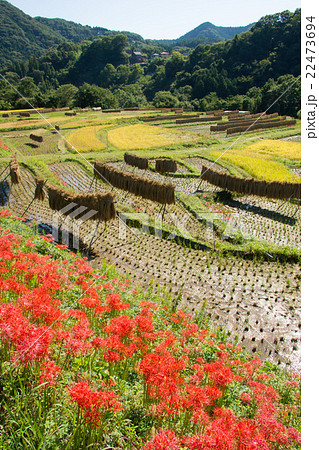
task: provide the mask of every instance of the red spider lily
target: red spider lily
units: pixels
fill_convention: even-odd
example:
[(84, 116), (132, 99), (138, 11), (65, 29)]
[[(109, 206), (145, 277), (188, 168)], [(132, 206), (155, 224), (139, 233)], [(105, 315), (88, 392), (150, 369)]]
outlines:
[(115, 351), (111, 350), (110, 350), (104, 354), (104, 359), (112, 363), (120, 361), (124, 359), (125, 357), (119, 353)]
[(146, 301), (141, 301), (139, 305), (142, 308), (149, 308), (155, 310), (156, 312), (159, 308), (157, 304), (158, 303)]
[(141, 449), (144, 450), (180, 450), (181, 446), (181, 441), (179, 437), (175, 435), (176, 434), (172, 431), (167, 431), (161, 430), (148, 444)]
[(91, 345), (96, 349), (101, 348), (105, 348), (106, 346), (106, 340), (101, 338), (102, 337), (96, 336), (98, 337), (94, 337), (91, 341)]
[(245, 420), (243, 421), (239, 421), (236, 426), (235, 433), (235, 438), (237, 443), (236, 448), (239, 450), (268, 450), (270, 449), (264, 438), (264, 435), (258, 430), (256, 422), (253, 420)]
[(207, 427), (211, 422), (211, 418), (205, 411), (201, 409), (196, 409), (198, 410), (195, 410), (193, 415), (191, 419), (193, 423), (203, 425), (201, 426)]
[(90, 329), (88, 325), (90, 325), (85, 321), (81, 321), (71, 329), (71, 335), (76, 339), (83, 340), (83, 341), (87, 339), (91, 336), (93, 335), (93, 331)]
[(33, 238), (29, 238), (27, 241), (26, 245), (25, 243), (26, 247), (30, 247), (31, 248), (36, 246), (36, 245), (33, 241), (32, 243)]
[(106, 298), (106, 304), (107, 308), (106, 311), (108, 312), (115, 311), (119, 311), (124, 310), (129, 308), (129, 304), (125, 303), (123, 303), (121, 298), (119, 294), (114, 293), (110, 293)]
[(201, 409), (208, 405), (212, 404), (215, 400), (221, 397), (222, 393), (217, 388), (206, 386), (203, 387), (194, 385), (186, 385), (187, 405), (187, 409)]
[(8, 217), (12, 216), (12, 212), (7, 210), (1, 210), (0, 213), (0, 217)]
[(81, 339), (69, 337), (71, 338), (66, 341), (65, 347), (68, 353), (72, 355), (86, 355), (90, 353), (92, 349), (92, 344), (89, 342), (85, 342)]
[(14, 361), (19, 361), (27, 364), (31, 364), (35, 361), (44, 359), (46, 357), (50, 354), (49, 344), (52, 339), (53, 335), (53, 331), (49, 328), (44, 326), (37, 328), (30, 324), (28, 328), (24, 330), (21, 336), (21, 341), (15, 344), (15, 348), (17, 355), (14, 359)]
[(29, 321), (23, 314), (22, 310), (16, 306), (9, 303), (5, 303), (0, 306), (0, 334), (10, 343), (17, 344), (22, 338), (25, 331), (29, 325)]
[(89, 297), (85, 297), (79, 300), (79, 304), (80, 304), (86, 307), (87, 308), (96, 308), (101, 305), (101, 300), (98, 298)]
[(94, 426), (99, 426), (101, 419), (101, 414), (103, 410), (110, 410), (114, 412), (119, 411), (123, 408), (117, 400), (116, 394), (112, 391), (93, 391), (87, 382), (83, 381), (69, 388), (69, 395), (72, 402), (76, 403), (82, 411), (87, 423)]
[(181, 333), (186, 337), (196, 336), (196, 335), (198, 331), (198, 325), (194, 323), (186, 323), (186, 330), (185, 330)]
[(132, 333), (135, 326), (135, 321), (134, 319), (130, 319), (127, 315), (122, 315), (124, 316), (119, 316), (111, 319), (109, 325), (104, 328), (104, 329), (106, 333), (116, 335), (120, 337), (128, 337), (132, 336)]
[(29, 291), (28, 287), (21, 283), (18, 283), (15, 279), (15, 277), (10, 277), (5, 280), (0, 278), (0, 290), (15, 293), (19, 295), (24, 294), (25, 294)]
[(289, 427), (287, 431), (290, 442), (294, 443), (301, 444), (301, 436), (300, 432), (296, 429), (292, 427)]
[(294, 380), (290, 380), (292, 381), (288, 381), (285, 383), (288, 387), (292, 386), (290, 387), (297, 387), (299, 386), (297, 382)]
[(242, 401), (244, 403), (250, 404), (252, 402), (252, 398), (251, 397), (248, 393), (244, 392), (240, 395), (241, 402)]
[[(171, 393), (164, 397), (160, 403), (153, 407), (154, 412), (158, 417), (162, 417), (165, 415), (171, 416), (176, 415), (187, 408), (187, 403), (185, 398), (181, 395), (177, 393)], [(177, 391), (177, 387), (173, 390)]]
[(56, 247), (60, 249), (66, 249), (69, 247), (67, 245), (63, 244), (56, 244)]
[(60, 343), (67, 342), (71, 337), (69, 332), (65, 330), (60, 330), (55, 333), (55, 342)]
[(38, 321), (43, 321), (47, 325), (52, 325), (56, 324), (63, 317), (63, 313), (61, 311), (58, 307), (60, 305), (60, 301), (52, 297), (46, 292), (52, 290), (56, 289), (49, 283), (48, 287), (44, 286), (41, 286), (32, 290), (33, 291), (28, 292), (19, 299), (17, 303), (21, 307), (23, 311), (29, 312), (32, 318)]
[[(154, 329), (152, 318), (144, 315), (140, 315), (135, 318), (135, 321), (136, 333), (141, 334), (141, 333), (145, 335), (145, 333), (151, 333), (155, 330)], [(150, 335), (148, 334), (148, 338)]]
[(0, 142), (0, 148), (4, 149), (9, 150), (8, 146), (1, 141)]
[(289, 443), (289, 439), (286, 428), (278, 422), (272, 413), (265, 409), (257, 416), (257, 422), (264, 435), (268, 442), (272, 443), (271, 442), (282, 445), (286, 447)]
[(224, 365), (224, 363), (218, 361), (213, 363), (204, 364), (204, 370), (207, 374), (208, 372), (209, 379), (212, 383), (218, 387), (224, 387), (228, 384), (232, 382), (234, 379), (234, 375), (229, 367)]
[(59, 376), (61, 372), (61, 368), (51, 361), (47, 360), (42, 363), (40, 367), (40, 384), (45, 383), (47, 384), (43, 387), (46, 388), (49, 386), (54, 386), (58, 377)]
[(41, 236), (39, 237), (47, 242), (54, 242), (54, 239), (52, 235), (51, 236), (50, 234)]
[(176, 393), (178, 389), (178, 386), (185, 380), (179, 376), (179, 372), (185, 368), (186, 364), (184, 360), (180, 359), (180, 360), (171, 355), (167, 350), (163, 350), (162, 354), (154, 353), (149, 354), (144, 357), (139, 364), (138, 371), (144, 376), (146, 384), (150, 387), (150, 394), (159, 398), (164, 398)]
[(249, 381), (249, 385), (252, 391), (254, 399), (256, 402), (262, 405), (266, 402), (269, 403), (276, 403), (278, 402), (280, 397), (277, 391), (271, 386), (267, 386), (262, 383), (261, 383), (254, 381)]

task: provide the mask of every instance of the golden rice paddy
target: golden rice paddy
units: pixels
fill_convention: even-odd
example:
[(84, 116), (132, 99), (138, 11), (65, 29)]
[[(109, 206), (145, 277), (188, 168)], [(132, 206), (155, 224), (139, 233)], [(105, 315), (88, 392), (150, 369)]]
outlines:
[(267, 139), (265, 140), (260, 140), (260, 141), (245, 147), (240, 150), (240, 154), (247, 156), (259, 157), (266, 158), (272, 158), (276, 157), (283, 158), (300, 161), (301, 159), (301, 142), (291, 142), (276, 140)]
[(97, 134), (101, 129), (105, 128), (105, 125), (101, 125), (99, 126), (93, 126), (81, 128), (73, 132), (68, 136), (67, 140), (68, 146), (73, 146), (75, 150), (81, 152), (98, 151), (102, 150), (106, 148), (106, 144), (97, 138)]
[(108, 132), (108, 139), (111, 144), (118, 149), (123, 150), (128, 150), (147, 149), (184, 143), (185, 142), (195, 142), (199, 135), (192, 133), (187, 133), (176, 130), (172, 130), (155, 126), (141, 124), (137, 124), (113, 129)]

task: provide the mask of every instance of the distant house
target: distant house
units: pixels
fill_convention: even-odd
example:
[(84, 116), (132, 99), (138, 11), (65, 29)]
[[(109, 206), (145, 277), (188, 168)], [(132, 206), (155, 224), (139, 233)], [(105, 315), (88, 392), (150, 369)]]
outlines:
[(152, 60), (156, 58), (169, 59), (171, 55), (167, 52), (163, 51), (165, 52), (158, 53), (154, 53), (152, 54), (150, 59)]
[(160, 56), (165, 59), (168, 59), (170, 56), (168, 52), (161, 52)]
[(131, 64), (134, 64), (147, 62), (147, 55), (143, 54), (140, 50), (133, 50), (132, 52), (131, 59), (130, 57)]

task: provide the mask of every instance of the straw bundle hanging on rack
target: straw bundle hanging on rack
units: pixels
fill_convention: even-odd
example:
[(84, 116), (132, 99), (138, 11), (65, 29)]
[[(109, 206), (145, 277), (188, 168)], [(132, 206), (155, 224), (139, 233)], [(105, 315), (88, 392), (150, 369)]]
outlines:
[(104, 181), (108, 181), (114, 187), (125, 190), (135, 195), (163, 204), (175, 204), (175, 186), (170, 183), (162, 183), (144, 178), (134, 174), (123, 172), (110, 165), (101, 162), (95, 161), (94, 166), (94, 175)]
[(148, 169), (148, 159), (146, 158), (140, 157), (136, 155), (127, 153), (125, 153), (124, 156), (124, 160), (127, 164), (132, 166), (137, 167), (143, 170)]
[(208, 115), (213, 115), (220, 116), (224, 114), (224, 110), (214, 110), (210, 111), (206, 111), (205, 114)]
[(73, 194), (59, 188), (52, 186), (48, 186), (48, 195), (50, 208), (56, 211), (60, 211), (74, 203), (74, 206), (66, 211), (64, 215), (70, 215), (81, 206), (87, 208), (81, 213), (76, 213), (76, 219), (80, 218), (88, 212), (86, 209), (98, 211), (89, 219), (92, 220), (100, 219), (105, 222), (116, 218), (115, 199), (114, 194), (110, 193)]
[(161, 159), (156, 159), (155, 164), (155, 169), (157, 172), (164, 173), (175, 173), (177, 170), (177, 164), (175, 160), (167, 158), (159, 158)]
[(184, 119), (190, 119), (199, 116), (199, 114), (191, 114), (187, 115), (181, 114), (174, 114), (176, 115), (170, 114), (172, 115), (163, 115), (143, 117), (141, 116), (138, 118), (144, 122), (149, 122), (162, 121), (179, 119), (183, 118)]
[(119, 113), (123, 110), (119, 109), (110, 109), (106, 110), (102, 110), (102, 113)]
[(238, 117), (230, 117), (228, 121), (228, 123), (240, 123), (240, 121), (244, 121), (254, 119), (261, 118), (258, 120), (262, 120), (274, 118), (279, 116), (277, 111), (276, 113), (268, 114), (259, 113), (247, 115), (246, 114), (243, 118), (242, 116)]
[[(284, 117), (280, 119), (270, 120), (266, 122), (259, 122), (259, 121), (255, 124), (249, 127), (249, 131), (258, 130), (256, 129), (261, 129), (284, 127), (293, 125), (297, 124), (295, 119), (289, 120), (285, 120), (285, 115)], [(246, 131), (247, 127), (248, 126), (235, 126), (237, 127), (228, 128), (227, 131), (227, 135), (241, 132)]]
[(263, 124), (270, 123), (272, 124), (286, 121), (286, 116), (272, 118), (268, 116), (266, 117), (262, 116), (259, 120), (252, 118), (254, 119), (242, 120), (238, 120), (238, 123), (234, 120), (229, 121), (222, 123), (224, 122), (217, 123), (215, 127), (213, 124), (210, 128), (210, 131), (224, 131), (229, 129), (232, 128), (244, 127), (243, 131), (249, 127), (252, 129), (252, 126)]
[(16, 154), (12, 155), (9, 165), (10, 171), (10, 176), (12, 184), (20, 184), (21, 180), (21, 176), (20, 172), (19, 163), (18, 163), (16, 155), (14, 155)]
[(271, 183), (264, 180), (259, 180), (251, 178), (247, 179), (236, 177), (229, 174), (223, 174), (212, 170), (205, 166), (202, 166), (201, 178), (211, 184), (227, 190), (236, 192), (240, 194), (261, 196), (269, 198), (283, 199), (292, 198), (300, 199), (301, 195), (301, 186), (299, 183), (281, 182), (272, 181)]
[(34, 200), (38, 200), (42, 201), (45, 199), (46, 195), (44, 187), (45, 183), (45, 180), (41, 178), (35, 177), (36, 185), (34, 197)]
[(220, 120), (222, 120), (222, 116), (218, 116), (212, 115), (211, 116), (207, 115), (204, 117), (193, 118), (185, 119), (180, 119), (176, 120), (176, 124), (196, 123), (207, 122), (212, 122)]

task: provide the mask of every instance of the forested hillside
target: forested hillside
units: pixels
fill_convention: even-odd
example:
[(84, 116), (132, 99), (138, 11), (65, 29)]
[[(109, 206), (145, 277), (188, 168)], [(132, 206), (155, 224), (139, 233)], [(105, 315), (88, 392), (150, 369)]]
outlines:
[[(92, 40), (97, 37), (105, 35), (112, 35), (117, 33), (101, 27), (92, 27), (83, 25), (62, 19), (52, 19), (40, 17), (33, 18), (4, 0), (0, 0), (0, 67), (11, 63), (24, 61), (32, 56), (37, 57), (44, 54), (53, 47), (64, 42), (70, 41), (75, 43), (79, 43), (86, 40)], [(135, 33), (125, 32), (129, 39), (144, 43), (144, 39)]]
[[(54, 46), (67, 41), (78, 43), (87, 40), (91, 41), (97, 37), (108, 36), (113, 36), (120, 33), (103, 27), (96, 27), (86, 26), (66, 20), (58, 18), (31, 17), (5, 0), (0, 0), (0, 68), (13, 62), (21, 62), (32, 56), (39, 57)], [(146, 40), (137, 33), (126, 31), (122, 32), (128, 39), (130, 44), (142, 47), (143, 51), (150, 55), (155, 52), (166, 50), (193, 48), (200, 43), (211, 44), (220, 41), (233, 38), (237, 34), (246, 31), (251, 25), (240, 27), (217, 27), (209, 22), (205, 22), (178, 39), (170, 40)]]
[[(150, 57), (136, 63), (133, 59), (136, 46), (129, 42), (129, 37), (122, 34), (103, 36), (90, 41), (86, 40), (78, 43), (64, 42), (53, 48), (40, 58), (34, 56), (22, 62), (13, 63), (2, 72), (11, 83), (35, 106), (88, 106), (99, 105), (105, 108), (145, 106), (151, 103), (158, 107), (175, 107), (180, 106), (196, 109), (213, 109), (226, 108), (258, 110), (264, 109), (300, 75), (300, 9), (292, 13), (288, 11), (263, 17), (249, 30), (229, 40), (211, 45), (198, 45), (189, 55), (174, 51), (167, 54), (165, 58), (161, 55)], [(277, 103), (272, 112), (296, 116), (300, 108), (300, 81), (298, 81), (285, 97)], [(6, 109), (29, 106), (3, 80), (0, 85), (0, 109)], [(64, 30), (65, 36), (73, 31)], [(63, 22), (54, 22), (56, 27)]]
[(29, 16), (25, 14), (20, 10), (4, 0), (0, 0), (0, 65), (8, 64), (13, 60), (21, 60), (31, 56), (38, 56), (51, 47), (62, 42), (63, 38), (56, 32), (52, 30), (43, 24), (34, 20)]

